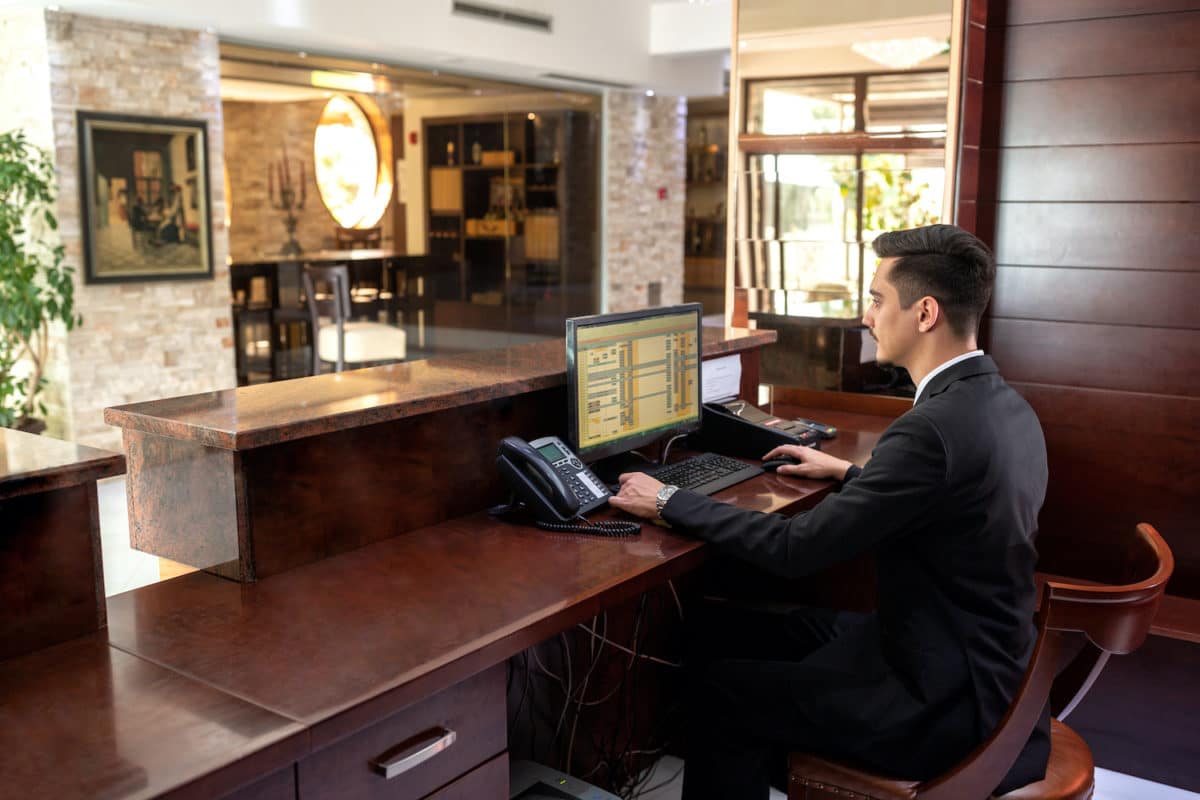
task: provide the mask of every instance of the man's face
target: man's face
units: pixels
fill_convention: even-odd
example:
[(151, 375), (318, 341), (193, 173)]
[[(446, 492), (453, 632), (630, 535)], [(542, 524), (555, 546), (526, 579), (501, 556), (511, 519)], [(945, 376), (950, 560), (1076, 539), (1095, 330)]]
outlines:
[(894, 365), (904, 366), (918, 333), (917, 304), (913, 303), (907, 311), (901, 307), (898, 291), (890, 280), (890, 274), (898, 258), (891, 257), (882, 259), (869, 288), (870, 299), (863, 317), (863, 324), (867, 326), (877, 343), (877, 363), (887, 366)]

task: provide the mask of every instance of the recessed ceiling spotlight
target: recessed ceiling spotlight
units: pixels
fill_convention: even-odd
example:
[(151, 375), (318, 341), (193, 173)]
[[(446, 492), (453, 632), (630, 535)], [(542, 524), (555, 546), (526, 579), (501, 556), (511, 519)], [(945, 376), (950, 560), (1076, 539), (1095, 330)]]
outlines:
[(655, 93), (653, 89), (648, 89), (644, 92), (647, 97), (651, 97), (655, 96)]

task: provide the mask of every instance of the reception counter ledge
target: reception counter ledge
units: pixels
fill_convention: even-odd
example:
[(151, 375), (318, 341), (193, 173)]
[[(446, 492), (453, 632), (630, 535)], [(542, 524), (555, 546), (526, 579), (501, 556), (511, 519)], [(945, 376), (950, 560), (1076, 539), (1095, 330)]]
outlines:
[[(531, 438), (566, 429), (565, 351), (561, 340), (116, 407), (105, 410), (105, 421), (122, 428), (129, 467), (128, 497), (132, 545), (137, 549), (243, 581), (251, 581), (445, 520), (470, 514), (504, 498), (506, 492), (493, 467), (497, 443), (507, 434)], [(744, 396), (758, 388), (758, 349), (777, 340), (774, 331), (704, 329), (704, 359), (740, 352)]]
[(106, 623), (96, 480), (124, 473), (125, 460), (121, 455), (51, 438), (0, 428), (0, 609), (0, 660), (98, 630)]

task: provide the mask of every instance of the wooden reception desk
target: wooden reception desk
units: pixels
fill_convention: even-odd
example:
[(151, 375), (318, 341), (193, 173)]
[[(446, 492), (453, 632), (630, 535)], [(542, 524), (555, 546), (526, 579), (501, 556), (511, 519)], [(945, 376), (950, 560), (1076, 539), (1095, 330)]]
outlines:
[[(234, 543), (242, 578), (278, 573), (247, 584), (202, 571), (109, 598), (107, 631), (0, 663), (0, 772), (16, 796), (139, 798), (390, 798), (454, 800), (507, 797), (505, 661), (533, 645), (697, 567), (706, 556), (703, 544), (650, 524), (628, 540), (553, 534), (491, 518), (480, 510), (504, 493), (491, 476), (496, 443), (507, 432), (528, 437), (562, 429), (565, 401), (560, 343), (553, 349), (536, 345), (472, 357), (388, 367), (111, 410), (109, 418), (126, 424), (134, 534), (151, 544), (187, 549), (186, 535), (212, 536), (218, 543), (193, 543), (194, 552)], [(828, 482), (787, 479), (770, 473), (716, 494), (718, 499), (765, 511), (788, 511), (813, 505), (832, 488)], [(842, 430), (829, 452), (862, 462), (889, 418), (834, 412), (824, 416)], [(756, 385), (756, 350), (773, 338), (768, 332), (718, 331), (705, 340), (705, 356), (742, 352), (745, 377)], [(452, 731), (454, 744), (389, 781), (371, 765), (399, 747), (445, 741)], [(205, 522), (204, 503), (228, 503), (234, 513), (221, 518), (232, 530)], [(285, 553), (287, 540), (259, 534), (294, 526), (302, 560)], [(374, 497), (368, 513), (351, 509), (341, 492), (352, 492), (359, 503)], [(253, 495), (273, 490), (273, 481), (284, 483), (283, 497), (267, 501)]]
[(120, 454), (0, 427), (0, 660), (90, 633), (105, 626), (104, 589), (96, 480), (122, 474), (125, 462)]
[[(139, 550), (245, 581), (252, 581), (339, 553), (485, 508), (506, 496), (494, 466), (497, 443), (508, 434), (529, 439), (566, 428), (565, 350), (562, 341), (548, 341), (501, 350), (407, 363), (106, 409), (105, 421), (122, 428), (129, 465), (128, 493), (132, 545)], [(759, 348), (775, 340), (773, 331), (705, 328), (704, 358), (740, 352), (745, 391), (757, 391)]]

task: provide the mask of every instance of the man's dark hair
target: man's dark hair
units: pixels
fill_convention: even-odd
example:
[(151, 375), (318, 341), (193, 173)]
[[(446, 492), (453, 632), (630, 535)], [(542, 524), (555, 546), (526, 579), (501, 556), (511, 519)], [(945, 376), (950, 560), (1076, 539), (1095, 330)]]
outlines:
[(923, 296), (932, 296), (937, 300), (953, 332), (960, 337), (976, 333), (985, 308), (990, 298), (995, 278), (995, 265), (990, 251), (978, 238), (957, 226), (941, 224), (880, 234), (874, 241), (874, 252), (881, 258), (898, 257), (888, 277), (898, 290), (901, 306), (906, 309)]

